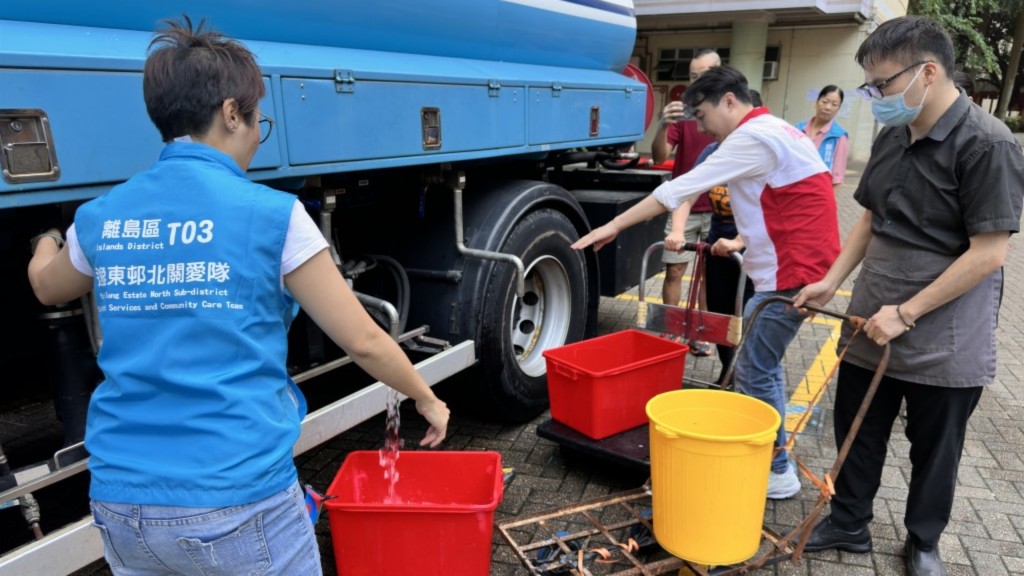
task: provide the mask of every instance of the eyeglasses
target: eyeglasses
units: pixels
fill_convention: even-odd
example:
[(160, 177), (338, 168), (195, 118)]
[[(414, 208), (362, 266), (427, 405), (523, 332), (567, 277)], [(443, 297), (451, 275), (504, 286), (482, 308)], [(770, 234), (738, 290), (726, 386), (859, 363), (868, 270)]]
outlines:
[(259, 123), (261, 138), (259, 142), (261, 144), (268, 140), (273, 128), (275, 121), (268, 116), (261, 112), (259, 112)]
[(873, 99), (880, 99), (884, 97), (882, 90), (898, 77), (913, 69), (918, 66), (925, 64), (932, 63), (932, 61), (924, 60), (914, 63), (882, 81), (874, 84), (865, 83), (857, 88), (857, 92), (866, 98)]

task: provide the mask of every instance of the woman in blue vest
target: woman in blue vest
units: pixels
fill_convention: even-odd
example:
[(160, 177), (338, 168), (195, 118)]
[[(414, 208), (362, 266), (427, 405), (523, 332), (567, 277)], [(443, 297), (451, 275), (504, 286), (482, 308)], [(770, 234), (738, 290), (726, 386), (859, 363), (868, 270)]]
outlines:
[(844, 93), (840, 88), (834, 85), (828, 85), (821, 90), (815, 104), (815, 114), (810, 120), (797, 124), (797, 128), (803, 131), (818, 147), (820, 155), (832, 173), (833, 185), (836, 189), (843, 183), (846, 169), (848, 146), (848, 134), (834, 119), (841, 108), (844, 100)]
[(143, 90), (148, 113), (167, 144), (155, 165), (79, 208), (65, 239), (55, 229), (34, 238), (28, 277), (39, 301), (56, 305), (94, 291), (104, 340), (98, 360), (106, 378), (91, 397), (86, 430), (93, 516), (114, 574), (239, 574), (320, 575), (319, 551), (291, 454), (307, 405), (286, 369), (287, 333), (296, 303), (367, 372), (411, 398), (430, 426), (421, 445), (437, 446), (445, 437), (449, 413), (391, 338), (369, 317), (337, 270), (322, 235), (295, 196), (249, 181), (244, 173), (273, 122), (258, 109), (265, 85), (254, 56), (243, 45), (183, 18), (154, 38), (144, 67)]

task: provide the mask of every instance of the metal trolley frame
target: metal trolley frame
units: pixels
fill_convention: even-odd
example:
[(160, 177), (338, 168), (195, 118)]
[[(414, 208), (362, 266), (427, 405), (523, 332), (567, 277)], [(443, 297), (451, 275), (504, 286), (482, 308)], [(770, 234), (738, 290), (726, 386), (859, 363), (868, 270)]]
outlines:
[[(818, 497), (805, 518), (784, 535), (762, 525), (762, 545), (756, 556), (741, 564), (726, 566), (706, 566), (652, 551), (653, 541), (643, 544), (637, 541), (644, 535), (653, 536), (652, 517), (646, 513), (650, 505), (650, 486), (576, 505), (555, 509), (525, 518), (516, 518), (498, 523), (499, 532), (532, 575), (552, 574), (628, 576), (637, 575), (652, 576), (684, 569), (701, 576), (729, 576), (746, 573), (787, 560), (796, 563), (801, 559), (804, 547), (825, 506), (834, 494), (834, 481), (839, 475), (887, 367), (891, 350), (887, 343), (858, 411), (830, 469), (820, 479), (791, 451), (800, 469), (819, 491)], [(833, 317), (849, 323), (855, 328), (851, 342), (862, 332), (865, 319), (806, 304), (806, 311)], [(793, 304), (791, 299), (777, 296), (764, 300), (752, 312), (749, 323), (754, 324), (764, 307), (773, 303)], [(559, 525), (571, 526), (573, 531), (555, 530)], [(737, 345), (737, 354), (746, 340), (741, 337)], [(537, 555), (541, 549), (550, 550), (550, 554)], [(838, 363), (825, 381), (831, 381)], [(794, 436), (787, 447), (793, 447)], [(821, 387), (819, 397), (827, 387)]]

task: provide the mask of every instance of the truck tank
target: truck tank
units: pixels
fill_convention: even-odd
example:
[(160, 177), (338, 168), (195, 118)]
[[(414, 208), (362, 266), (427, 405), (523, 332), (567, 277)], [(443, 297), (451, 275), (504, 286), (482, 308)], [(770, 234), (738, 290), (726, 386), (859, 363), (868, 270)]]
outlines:
[(416, 54), (585, 69), (621, 71), (627, 63), (636, 36), (632, 2), (624, 0), (446, 0), (442, 2), (403, 0), (325, 2), (321, 0), (222, 0), (214, 2), (200, 0), (136, 2), (131, 0), (110, 0), (97, 4), (66, 0), (43, 2), (27, 0), (7, 0), (0, 5), (0, 19), (113, 29), (152, 32), (162, 20), (180, 13), (206, 17), (212, 26), (230, 36), (250, 40)]

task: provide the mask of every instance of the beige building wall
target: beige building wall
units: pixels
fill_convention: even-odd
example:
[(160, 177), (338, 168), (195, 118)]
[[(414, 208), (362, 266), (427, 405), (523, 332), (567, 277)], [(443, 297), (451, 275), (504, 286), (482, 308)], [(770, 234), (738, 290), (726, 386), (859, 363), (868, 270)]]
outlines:
[(813, 116), (815, 101), (822, 87), (831, 84), (839, 86), (846, 95), (836, 121), (850, 133), (850, 159), (867, 160), (875, 129), (870, 103), (857, 94), (856, 87), (864, 82), (863, 73), (853, 57), (867, 34), (867, 25), (780, 30), (769, 31), (769, 43), (782, 45), (779, 80), (764, 82), (762, 94), (767, 96), (766, 102), (775, 114), (792, 123), (808, 120)]
[[(762, 80), (761, 94), (766, 104), (774, 114), (794, 124), (810, 118), (814, 112), (814, 101), (821, 88), (834, 83), (845, 91), (844, 103), (837, 120), (850, 133), (850, 161), (866, 161), (870, 154), (871, 143), (879, 127), (872, 116), (870, 104), (856, 93), (856, 87), (864, 82), (863, 72), (853, 58), (860, 44), (881, 22), (906, 14), (906, 0), (874, 0), (866, 11), (870, 15), (864, 23), (830, 24), (785, 27), (769, 25), (767, 45), (780, 47), (779, 77), (775, 80)], [(658, 52), (664, 48), (726, 48), (732, 45), (732, 28), (726, 24), (721, 27), (703, 31), (681, 31), (639, 30), (636, 54), (646, 60), (648, 74), (657, 64)], [(652, 76), (655, 89), (655, 122), (667, 99), (668, 93), (675, 84), (689, 84), (685, 81), (659, 82)], [(643, 152), (650, 152), (656, 126), (653, 122), (639, 148)]]
[[(864, 80), (862, 71), (854, 60), (854, 55), (861, 42), (867, 37), (870, 24), (812, 28), (768, 29), (768, 45), (780, 47), (779, 75), (777, 80), (762, 80), (761, 94), (764, 101), (774, 114), (794, 124), (810, 118), (814, 112), (814, 102), (820, 89), (829, 84), (835, 84), (845, 91), (844, 103), (837, 120), (850, 134), (850, 160), (867, 160), (876, 126), (868, 103), (856, 93), (856, 89)], [(677, 48), (730, 47), (731, 30), (715, 32), (664, 34), (647, 35), (647, 53), (656, 56), (661, 48)], [(683, 81), (659, 82), (651, 78), (655, 88), (655, 110), (659, 113), (666, 103), (669, 92), (676, 84), (689, 84)], [(644, 152), (649, 152), (656, 127), (653, 121), (640, 148)]]

